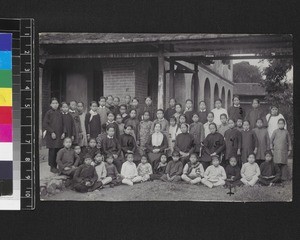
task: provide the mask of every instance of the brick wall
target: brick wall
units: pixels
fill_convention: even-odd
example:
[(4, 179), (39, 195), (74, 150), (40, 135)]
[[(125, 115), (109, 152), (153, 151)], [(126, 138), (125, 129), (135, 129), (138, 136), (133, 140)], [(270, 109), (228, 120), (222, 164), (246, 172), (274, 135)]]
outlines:
[(150, 64), (148, 60), (146, 59), (142, 59), (144, 60), (136, 60), (135, 71), (135, 96), (140, 100), (140, 104), (144, 104), (144, 100), (146, 96), (147, 98), (148, 92), (148, 71)]

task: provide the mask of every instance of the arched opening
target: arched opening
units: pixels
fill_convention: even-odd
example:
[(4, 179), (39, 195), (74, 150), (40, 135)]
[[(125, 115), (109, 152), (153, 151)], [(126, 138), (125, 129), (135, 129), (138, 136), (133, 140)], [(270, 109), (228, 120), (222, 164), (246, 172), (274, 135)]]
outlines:
[(226, 106), (225, 101), (225, 89), (226, 88), (222, 87), (221, 95), (222, 105), (225, 109)]
[(232, 91), (228, 90), (227, 101), (227, 107), (231, 106), (231, 101), (232, 99), (231, 92)]
[(206, 78), (204, 85), (204, 100), (206, 104), (208, 112), (210, 110), (211, 104), (211, 90), (210, 83), (208, 78)]
[(219, 100), (219, 90), (218, 85), (216, 82), (214, 89), (214, 103), (218, 98)]
[(191, 86), (191, 99), (193, 100), (194, 104), (194, 110), (198, 111), (198, 105), (200, 97), (199, 94), (199, 80), (197, 74), (193, 74)]

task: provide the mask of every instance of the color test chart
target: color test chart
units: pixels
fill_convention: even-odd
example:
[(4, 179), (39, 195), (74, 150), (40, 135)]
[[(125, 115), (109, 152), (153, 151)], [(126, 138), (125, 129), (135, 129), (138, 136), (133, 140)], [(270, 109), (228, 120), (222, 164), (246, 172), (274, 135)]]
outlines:
[(34, 74), (33, 59), (33, 35), (33, 19), (0, 19), (0, 109), (0, 205), (0, 209), (15, 210), (34, 208), (34, 172), (33, 135), (34, 123), (33, 119), (34, 103), (33, 78)]

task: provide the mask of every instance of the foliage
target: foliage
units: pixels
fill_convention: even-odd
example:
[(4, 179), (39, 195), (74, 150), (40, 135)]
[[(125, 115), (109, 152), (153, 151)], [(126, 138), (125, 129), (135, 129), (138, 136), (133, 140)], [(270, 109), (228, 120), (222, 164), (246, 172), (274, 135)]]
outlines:
[(233, 65), (233, 81), (237, 83), (260, 83), (262, 79), (262, 76), (260, 71), (258, 67), (250, 64), (248, 61), (243, 61)]

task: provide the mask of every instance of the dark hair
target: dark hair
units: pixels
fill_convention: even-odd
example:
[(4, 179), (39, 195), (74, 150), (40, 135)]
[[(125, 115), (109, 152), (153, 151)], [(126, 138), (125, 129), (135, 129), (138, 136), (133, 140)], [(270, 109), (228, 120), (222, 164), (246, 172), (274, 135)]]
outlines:
[(180, 123), (180, 129), (182, 125), (185, 125), (188, 129), (189, 127), (190, 126), (186, 123)]
[(237, 95), (233, 95), (232, 101), (236, 98), (238, 98), (240, 101), (240, 97)]
[(225, 116), (227, 120), (228, 117), (226, 116), (228, 115), (224, 113), (220, 115), (220, 119), (222, 116)]
[(176, 100), (175, 98), (170, 98), (169, 102), (172, 100), (174, 100), (176, 105)]
[(156, 113), (158, 113), (160, 110), (163, 114), (164, 112), (164, 110), (162, 109), (157, 109)]
[(262, 118), (258, 118), (256, 121), (256, 124), (259, 120), (263, 122), (263, 119)]
[[(159, 158), (160, 161), (162, 156), (166, 156), (166, 158), (168, 158), (168, 157), (166, 153), (162, 153)], [(167, 160), (168, 160), (169, 159), (167, 159)]]
[(171, 121), (172, 118), (175, 122), (176, 123), (177, 123), (177, 119), (174, 117), (170, 117), (169, 121)]
[(175, 106), (176, 108), (176, 106), (180, 106), (182, 109), (182, 105), (180, 103), (176, 103)]
[(258, 98), (254, 98), (252, 101), (252, 103), (255, 101), (259, 102), (257, 103), (260, 104), (260, 100)]
[(214, 125), (217, 131), (217, 127), (216, 123), (213, 122), (209, 124), (209, 128), (211, 125)]
[(103, 99), (106, 101), (106, 97), (102, 96), (99, 98), (99, 101)]
[(121, 114), (119, 112), (117, 115), (116, 113), (116, 119), (119, 115), (122, 119), (123, 118)]
[(185, 114), (181, 114), (178, 119), (181, 119), (179, 118), (184, 117), (187, 121), (187, 118)]
[(249, 156), (253, 155), (255, 159), (256, 157), (256, 156), (254, 152), (250, 152), (247, 157), (248, 159), (249, 157)]
[(141, 154), (141, 160), (144, 156), (147, 160), (148, 162), (148, 158), (147, 155), (143, 154), (142, 156)]
[(266, 150), (264, 154), (266, 156), (268, 154), (272, 156), (273, 159), (273, 154), (271, 150)]
[(77, 106), (80, 102), (84, 107), (84, 103), (82, 101), (78, 101), (77, 104)]
[(237, 123), (233, 120), (235, 119), (229, 118), (227, 122), (232, 121), (235, 123)]
[(214, 113), (212, 112), (210, 112), (206, 115), (212, 114), (214, 118)]
[(125, 156), (126, 159), (129, 155), (135, 155), (132, 153), (126, 153)]
[(68, 105), (68, 103), (64, 101), (62, 103), (61, 101), (61, 106), (65, 105), (64, 104)]
[(132, 100), (132, 101), (135, 100), (138, 102), (139, 102), (139, 99), (136, 97), (135, 96)]
[(280, 118), (277, 123), (279, 123), (281, 120), (285, 125), (286, 123), (285, 119), (281, 118)]
[(56, 97), (52, 97), (50, 100), (50, 105), (53, 101), (57, 101), (59, 103), (57, 98)]
[(90, 143), (93, 139), (96, 143), (96, 139), (95, 138), (91, 138), (88, 140), (88, 143)]
[(108, 124), (106, 127), (106, 131), (107, 131), (111, 128), (113, 128), (115, 130), (114, 126), (112, 124)]
[(247, 121), (250, 126), (250, 121), (249, 120), (244, 120), (243, 123), (244, 125), (245, 121), (246, 123)]
[(107, 116), (110, 114), (112, 114), (115, 118), (115, 114), (113, 112), (109, 112), (108, 111)]
[(114, 158), (113, 155), (114, 154), (109, 153), (106, 155), (106, 159), (110, 158)]
[(124, 129), (127, 129), (129, 127), (132, 129), (134, 129), (132, 125), (129, 124), (125, 126)]
[(160, 129), (162, 129), (162, 127), (161, 123), (158, 122), (154, 124), (154, 129), (156, 125), (160, 125)]
[(127, 108), (126, 104), (122, 104), (119, 106), (120, 108), (123, 107), (127, 110)]
[(120, 100), (120, 98), (118, 97), (114, 97), (114, 99), (118, 99), (119, 102)]
[(222, 104), (222, 99), (219, 98), (214, 101), (216, 103), (218, 101), (220, 101)]
[(111, 95), (108, 95), (106, 99), (110, 97), (113, 98), (115, 98)]
[(132, 113), (130, 112), (135, 111), (136, 115), (137, 114), (137, 110), (135, 109), (131, 109), (129, 113)]
[(144, 110), (143, 115), (146, 113), (148, 113), (150, 116), (150, 112), (149, 111), (145, 111)]
[(206, 105), (205, 101), (203, 100), (202, 99), (199, 103), (199, 106), (202, 102)]
[(64, 137), (63, 143), (67, 140), (71, 140), (72, 143), (72, 139), (70, 137), (66, 137), (65, 139)]
[(192, 114), (192, 116), (193, 118), (196, 114), (197, 117), (199, 117), (199, 114), (195, 112), (195, 113)]
[(145, 101), (148, 97), (152, 102), (152, 97), (151, 96), (147, 96), (146, 98), (145, 96)]
[(189, 155), (189, 159), (192, 155), (196, 157), (197, 161), (199, 161), (199, 159), (198, 154), (194, 153), (192, 153)]
[(77, 105), (77, 101), (75, 100), (71, 100), (70, 103), (73, 102), (75, 102)]
[(193, 100), (191, 99), (187, 99), (185, 102), (187, 103), (189, 100), (193, 105)]
[(90, 104), (91, 107), (93, 105), (91, 104), (96, 104), (98, 107), (98, 103), (95, 101), (91, 101)]

